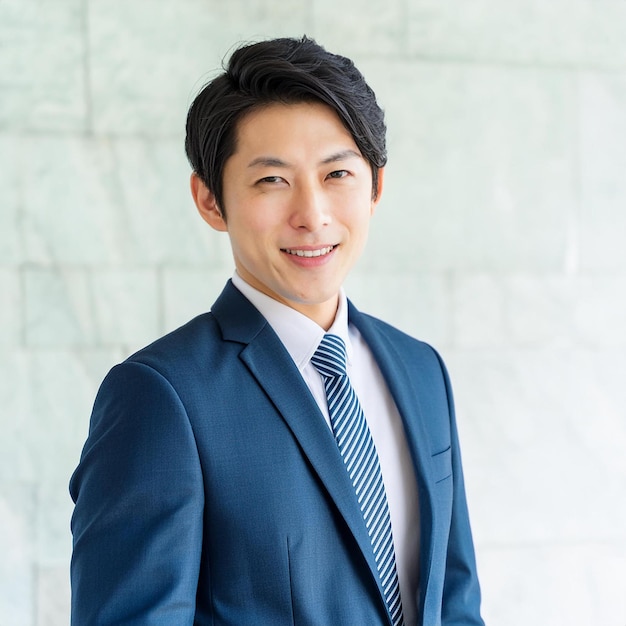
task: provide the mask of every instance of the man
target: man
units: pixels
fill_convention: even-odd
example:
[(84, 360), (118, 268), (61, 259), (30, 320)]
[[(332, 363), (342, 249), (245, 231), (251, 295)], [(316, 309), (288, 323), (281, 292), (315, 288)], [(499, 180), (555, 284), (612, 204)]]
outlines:
[(226, 71), (202, 89), (188, 112), (186, 150), (192, 167), (191, 192), (201, 216), (214, 229), (228, 233), (237, 270), (210, 311), (125, 360), (108, 374), (96, 398), (87, 442), (69, 488), (76, 505), (73, 517), (72, 624), (157, 624), (374, 626), (379, 625), (481, 625), (480, 600), (451, 393), (444, 366), (432, 348), (359, 311), (345, 298), (341, 284), (365, 247), (370, 218), (381, 196), (386, 158), (384, 115), (360, 73), (348, 59), (331, 54), (311, 40), (277, 39), (244, 47), (233, 53)]

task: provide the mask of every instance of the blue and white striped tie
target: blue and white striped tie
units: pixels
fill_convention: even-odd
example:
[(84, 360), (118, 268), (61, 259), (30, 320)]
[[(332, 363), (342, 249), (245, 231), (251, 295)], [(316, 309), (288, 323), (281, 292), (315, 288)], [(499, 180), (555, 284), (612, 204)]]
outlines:
[(377, 453), (372, 437), (356, 394), (350, 383), (346, 371), (346, 351), (344, 341), (336, 335), (326, 333), (311, 361), (323, 377), (332, 427), (340, 452), (356, 493), (358, 502), (368, 531), (385, 599), (394, 626), (404, 625), (389, 511)]

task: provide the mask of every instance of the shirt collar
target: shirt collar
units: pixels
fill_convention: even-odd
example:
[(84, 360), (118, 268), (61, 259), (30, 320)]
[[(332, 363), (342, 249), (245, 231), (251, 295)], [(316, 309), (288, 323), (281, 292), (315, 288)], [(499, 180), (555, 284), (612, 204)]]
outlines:
[[(234, 285), (259, 311), (265, 318), (279, 337), (300, 371), (306, 367), (326, 332), (321, 326), (303, 314), (261, 292), (243, 280), (236, 271), (231, 279)], [(346, 346), (347, 363), (351, 364), (352, 348), (348, 331), (348, 311), (347, 300), (343, 287), (339, 294), (339, 304), (335, 319), (331, 327), (327, 332), (341, 337)]]

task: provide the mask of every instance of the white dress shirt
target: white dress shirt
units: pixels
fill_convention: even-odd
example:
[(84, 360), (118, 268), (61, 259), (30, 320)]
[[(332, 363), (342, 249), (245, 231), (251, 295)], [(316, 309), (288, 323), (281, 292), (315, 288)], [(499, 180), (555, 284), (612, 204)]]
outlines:
[(332, 430), (322, 377), (310, 361), (325, 333), (329, 332), (342, 338), (346, 346), (348, 375), (362, 407), (378, 453), (390, 514), (405, 623), (412, 624), (416, 622), (417, 594), (419, 579), (419, 517), (417, 485), (400, 415), (371, 351), (354, 325), (348, 325), (347, 300), (344, 291), (340, 292), (339, 305), (333, 325), (327, 332), (310, 318), (262, 293), (247, 283), (235, 272), (232, 280), (234, 285), (263, 315), (281, 340), (301, 373), (328, 425)]

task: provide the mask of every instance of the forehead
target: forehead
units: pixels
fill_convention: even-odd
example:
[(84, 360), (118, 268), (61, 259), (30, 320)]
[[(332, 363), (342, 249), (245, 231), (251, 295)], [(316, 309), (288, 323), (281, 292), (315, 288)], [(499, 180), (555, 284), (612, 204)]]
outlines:
[(248, 112), (238, 121), (235, 130), (235, 154), (242, 151), (286, 150), (299, 148), (319, 151), (334, 150), (341, 147), (353, 149), (360, 154), (353, 137), (335, 111), (328, 105), (315, 101), (305, 101), (294, 103), (272, 103), (263, 105)]

